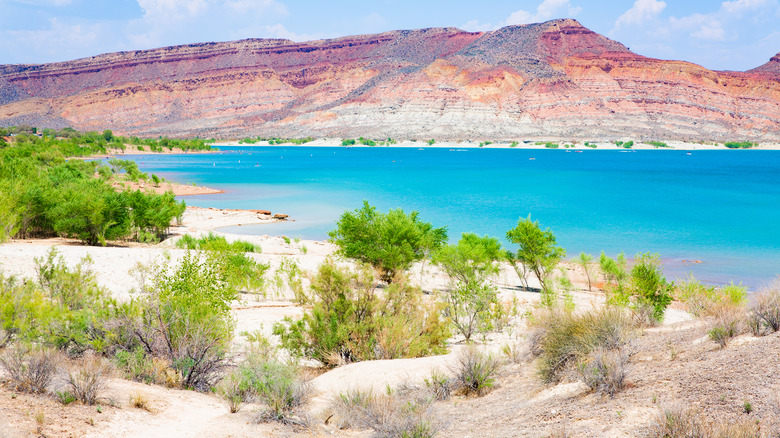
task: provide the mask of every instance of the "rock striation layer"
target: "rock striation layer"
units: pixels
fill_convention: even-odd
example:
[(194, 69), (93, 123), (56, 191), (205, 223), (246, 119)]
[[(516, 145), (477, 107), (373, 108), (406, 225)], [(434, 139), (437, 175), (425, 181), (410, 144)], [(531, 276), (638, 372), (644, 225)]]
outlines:
[(621, 44), (589, 30), (575, 20), (563, 19), (536, 24), (506, 27), (492, 32), (467, 32), (453, 28), (406, 30), (300, 43), (277, 39), (253, 39), (220, 43), (206, 43), (109, 54), (60, 63), (0, 66), (0, 125), (23, 124), (91, 130), (111, 129), (125, 135), (154, 136), (161, 135), (215, 137), (273, 136), (288, 137), (317, 136), (340, 137), (468, 139), (581, 139), (780, 140), (780, 53), (766, 64), (746, 72), (712, 71), (691, 63), (653, 59), (637, 55)]

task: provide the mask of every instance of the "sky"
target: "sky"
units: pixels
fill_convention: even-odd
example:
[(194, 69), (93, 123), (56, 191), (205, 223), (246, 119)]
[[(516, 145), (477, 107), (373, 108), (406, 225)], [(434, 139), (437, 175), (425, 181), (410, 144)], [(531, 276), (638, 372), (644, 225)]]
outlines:
[(456, 27), (471, 31), (493, 30), (504, 26), (537, 22), (558, 18), (575, 18), (586, 27), (624, 44), (637, 54), (663, 59), (686, 60), (714, 70), (746, 70), (763, 64), (780, 51), (780, 0), (445, 0), (329, 0), (0, 0), (0, 64), (39, 63), (70, 60), (109, 52), (146, 49), (182, 44), (250, 38), (286, 38), (296, 42), (401, 29), (433, 27)]

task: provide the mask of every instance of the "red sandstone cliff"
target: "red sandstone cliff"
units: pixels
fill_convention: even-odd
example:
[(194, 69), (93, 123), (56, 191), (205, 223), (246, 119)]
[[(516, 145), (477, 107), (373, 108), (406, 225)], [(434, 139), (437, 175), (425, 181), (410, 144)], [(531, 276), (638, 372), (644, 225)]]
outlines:
[(54, 64), (0, 66), (0, 123), (74, 127), (83, 130), (111, 129), (121, 134), (234, 137), (253, 136), (311, 136), (473, 139), (557, 138), (568, 139), (636, 138), (780, 140), (780, 54), (761, 67), (745, 72), (715, 72), (687, 62), (657, 60), (636, 55), (621, 44), (586, 29), (575, 20), (565, 19), (530, 25), (506, 27), (493, 32), (471, 33), (452, 28), (399, 31), (301, 43), (284, 40), (244, 40), (235, 42), (194, 44), (144, 51), (122, 52)]

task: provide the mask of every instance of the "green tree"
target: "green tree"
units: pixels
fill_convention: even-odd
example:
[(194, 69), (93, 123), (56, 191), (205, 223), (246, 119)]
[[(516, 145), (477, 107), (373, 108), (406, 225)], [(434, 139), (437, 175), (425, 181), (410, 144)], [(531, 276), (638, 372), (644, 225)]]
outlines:
[(584, 272), (585, 272), (588, 284), (588, 290), (592, 292), (592, 280), (591, 276), (592, 272), (592, 263), (594, 259), (592, 255), (581, 252), (577, 258), (574, 261), (583, 268)]
[(551, 275), (557, 265), (565, 256), (565, 249), (556, 245), (556, 238), (550, 229), (542, 230), (539, 225), (538, 221), (532, 221), (530, 217), (518, 221), (517, 226), (507, 232), (506, 237), (511, 242), (520, 246), (513, 258), (535, 274), (543, 290), (550, 291), (552, 286), (549, 281)]
[(446, 305), (444, 313), (468, 342), (477, 329), (486, 331), (492, 329), (490, 311), (498, 305), (497, 290), (490, 281), (491, 277), (498, 273), (498, 266), (494, 263), (503, 256), (499, 240), (488, 236), (481, 237), (472, 233), (464, 233), (457, 245), (444, 245), (432, 258), (448, 275), (452, 281), (449, 289), (445, 293), (444, 298)]
[(390, 284), (396, 275), (408, 269), (414, 262), (422, 259), (429, 250), (439, 248), (446, 240), (446, 228), (433, 228), (430, 223), (420, 221), (417, 212), (407, 214), (401, 209), (391, 209), (387, 214), (379, 212), (365, 200), (363, 207), (354, 211), (345, 212), (336, 224), (337, 228), (329, 233), (332, 242), (339, 246), (339, 254), (371, 265), (378, 271), (382, 280)]

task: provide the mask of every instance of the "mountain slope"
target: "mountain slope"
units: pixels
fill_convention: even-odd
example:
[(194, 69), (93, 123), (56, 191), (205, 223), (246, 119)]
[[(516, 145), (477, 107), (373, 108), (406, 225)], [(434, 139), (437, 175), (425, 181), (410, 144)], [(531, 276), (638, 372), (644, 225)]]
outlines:
[(284, 40), (245, 40), (232, 42), (195, 44), (142, 51), (112, 53), (63, 63), (0, 66), (0, 124), (26, 123), (42, 126), (70, 126), (84, 130), (111, 129), (121, 134), (235, 137), (250, 136), (311, 136), (473, 139), (556, 138), (564, 139), (655, 138), (693, 140), (780, 139), (780, 62), (776, 57), (765, 65), (747, 72), (715, 72), (687, 62), (655, 60), (634, 54), (623, 45), (587, 29), (574, 20), (565, 19), (475, 33), (449, 28), (398, 31), (300, 43)]

